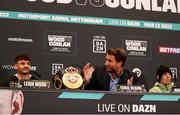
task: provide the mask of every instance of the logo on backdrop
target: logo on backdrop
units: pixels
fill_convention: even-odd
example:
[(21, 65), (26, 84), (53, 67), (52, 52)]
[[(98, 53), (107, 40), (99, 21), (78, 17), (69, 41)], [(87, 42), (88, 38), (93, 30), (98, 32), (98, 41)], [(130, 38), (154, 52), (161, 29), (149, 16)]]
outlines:
[(62, 69), (63, 69), (63, 64), (61, 64), (53, 63), (52, 66), (52, 74), (54, 75), (55, 74)]
[[(15, 68), (15, 66), (13, 65), (1, 65), (2, 69), (5, 70), (14, 70)], [(32, 66), (31, 65), (30, 70), (32, 70), (36, 71), (37, 70), (37, 66)]]
[(177, 68), (171, 68), (170, 66), (170, 69), (172, 73), (172, 78), (175, 82), (176, 81), (178, 76), (177, 75)]
[(132, 71), (137, 74), (137, 77), (140, 77), (142, 73), (140, 69), (138, 68), (134, 68)]
[(8, 41), (11, 42), (21, 42), (28, 43), (32, 43), (35, 42), (31, 39), (28, 39), (20, 37), (8, 37)]
[(170, 54), (180, 54), (180, 48), (176, 48), (168, 47), (159, 46), (159, 53)]
[(150, 39), (145, 38), (141, 37), (137, 37), (125, 36), (127, 37), (123, 37), (123, 46), (126, 51), (128, 56), (131, 57), (137, 57), (150, 58), (151, 56), (151, 46), (150, 41), (151, 43)]
[(106, 53), (106, 41), (105, 36), (93, 36), (93, 53)]
[(76, 55), (76, 33), (64, 32), (45, 32), (45, 43), (44, 41), (45, 45), (45, 54), (49, 54), (62, 55)]
[[(42, 0), (43, 2), (48, 3), (54, 3), (54, 2), (58, 4), (70, 4), (74, 1), (75, 1), (75, 4), (79, 6), (85, 6), (90, 5), (94, 7), (102, 7), (106, 6), (110, 8), (117, 8), (121, 7), (125, 9), (145, 10), (150, 11), (165, 12), (169, 12), (169, 11), (173, 13), (180, 13), (180, 9), (179, 4), (180, 4), (179, 0), (164, 0), (163, 4), (158, 4), (160, 3), (156, 0), (156, 1), (149, 2), (145, 0), (114, 0)], [(26, 1), (33, 2), (40, 1), (38, 0), (28, 0)]]

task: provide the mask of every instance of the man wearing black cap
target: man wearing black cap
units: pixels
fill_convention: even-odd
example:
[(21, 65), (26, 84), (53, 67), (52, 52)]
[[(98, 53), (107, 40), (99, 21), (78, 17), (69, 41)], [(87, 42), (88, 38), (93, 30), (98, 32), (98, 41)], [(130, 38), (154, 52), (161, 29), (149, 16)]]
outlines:
[(154, 92), (163, 93), (167, 93), (171, 92), (174, 85), (174, 83), (172, 81), (172, 73), (169, 67), (164, 65), (160, 65), (158, 69), (157, 70), (157, 74), (156, 72), (157, 77), (157, 81), (154, 86), (154, 87), (149, 90), (149, 92)]

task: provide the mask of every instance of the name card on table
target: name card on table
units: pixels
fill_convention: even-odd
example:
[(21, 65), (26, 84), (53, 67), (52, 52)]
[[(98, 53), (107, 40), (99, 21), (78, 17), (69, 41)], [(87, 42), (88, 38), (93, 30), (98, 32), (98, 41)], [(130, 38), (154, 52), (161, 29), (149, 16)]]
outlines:
[(121, 85), (117, 84), (116, 87), (116, 91), (125, 92), (146, 92), (146, 91), (144, 87), (145, 86), (139, 85), (134, 85), (130, 86), (126, 85)]
[(172, 89), (172, 93), (180, 93), (180, 87), (175, 87)]
[(19, 82), (15, 82), (11, 81), (10, 83), (10, 87), (25, 88), (50, 88), (50, 81), (46, 80), (20, 80)]

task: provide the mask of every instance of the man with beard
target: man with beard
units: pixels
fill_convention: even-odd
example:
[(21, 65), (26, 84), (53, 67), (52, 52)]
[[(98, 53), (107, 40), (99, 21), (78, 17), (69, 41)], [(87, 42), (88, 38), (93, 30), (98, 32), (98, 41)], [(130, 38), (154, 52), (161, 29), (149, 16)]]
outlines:
[(132, 85), (136, 84), (138, 80), (137, 76), (135, 73), (131, 72), (127, 69), (124, 68), (125, 63), (126, 61), (126, 57), (127, 57), (126, 53), (123, 49), (119, 48), (112, 48), (107, 51), (105, 61), (105, 66), (103, 67), (98, 67), (94, 68), (88, 63), (84, 66), (83, 70), (84, 76), (86, 83), (85, 89), (92, 90), (101, 90), (116, 91), (116, 86), (117, 84)]
[(10, 84), (10, 82), (18, 83), (20, 80), (37, 80), (39, 76), (38, 76), (36, 72), (31, 72), (36, 74), (33, 74), (35, 75), (30, 74), (30, 70), (31, 62), (30, 58), (26, 55), (24, 54), (19, 54), (21, 55), (17, 55), (15, 58), (15, 66), (14, 66), (17, 72), (17, 73), (12, 76), (13, 77), (7, 78), (9, 79), (5, 81), (2, 86), (8, 87)]

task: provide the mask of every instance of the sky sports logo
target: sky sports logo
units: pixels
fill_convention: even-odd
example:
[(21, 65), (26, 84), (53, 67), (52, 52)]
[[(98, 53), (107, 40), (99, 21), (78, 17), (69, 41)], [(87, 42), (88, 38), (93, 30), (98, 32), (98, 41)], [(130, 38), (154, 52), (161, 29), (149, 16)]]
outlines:
[(168, 47), (159, 46), (159, 53), (170, 54), (180, 54), (180, 48), (176, 48)]

